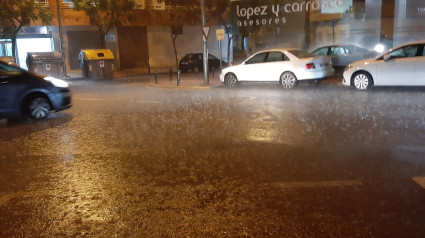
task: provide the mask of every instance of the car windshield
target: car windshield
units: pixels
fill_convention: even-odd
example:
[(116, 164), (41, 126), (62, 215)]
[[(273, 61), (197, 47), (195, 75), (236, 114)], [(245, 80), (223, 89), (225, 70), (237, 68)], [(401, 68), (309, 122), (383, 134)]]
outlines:
[(305, 51), (299, 50), (289, 50), (288, 52), (299, 58), (307, 58), (314, 57), (314, 55)]
[(10, 65), (2, 62), (0, 62), (0, 72), (22, 72), (23, 70), (21, 69)]

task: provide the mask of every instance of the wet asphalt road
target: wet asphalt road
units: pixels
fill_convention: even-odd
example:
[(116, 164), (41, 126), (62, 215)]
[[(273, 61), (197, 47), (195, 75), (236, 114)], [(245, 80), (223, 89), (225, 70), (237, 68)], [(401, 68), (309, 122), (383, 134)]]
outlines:
[(335, 84), (317, 86), (303, 85), (292, 91), (286, 91), (273, 84), (244, 84), (232, 91), (222, 87), (205, 90), (164, 89), (151, 87), (145, 82), (78, 82), (72, 83), (73, 107), (66, 111), (53, 114), (46, 120), (37, 122), (0, 120), (0, 237), (424, 237), (425, 231), (425, 150), (425, 88), (384, 88), (361, 92)]

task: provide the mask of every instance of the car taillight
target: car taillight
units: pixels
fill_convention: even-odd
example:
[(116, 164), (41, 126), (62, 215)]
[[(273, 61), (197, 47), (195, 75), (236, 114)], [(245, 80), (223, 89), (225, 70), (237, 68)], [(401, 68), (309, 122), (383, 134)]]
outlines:
[(315, 63), (308, 63), (310, 64), (306, 64), (305, 68), (306, 66), (306, 69), (315, 69), (316, 68), (314, 64)]

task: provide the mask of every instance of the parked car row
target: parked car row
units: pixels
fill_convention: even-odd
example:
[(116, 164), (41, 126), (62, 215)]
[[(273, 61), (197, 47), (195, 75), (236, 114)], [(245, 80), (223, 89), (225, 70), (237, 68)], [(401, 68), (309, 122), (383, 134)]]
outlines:
[(310, 53), (304, 51), (293, 49), (277, 49), (260, 51), (249, 57), (240, 64), (223, 69), (220, 76), (220, 81), (230, 88), (236, 87), (239, 82), (248, 81), (272, 81), (279, 82), (284, 88), (289, 89), (293, 88), (300, 82), (313, 82), (317, 84), (323, 79), (327, 77), (333, 76), (335, 71), (344, 69), (341, 76), (343, 76), (342, 84), (345, 86), (352, 86), (359, 90), (365, 90), (373, 86), (425, 86), (425, 41), (417, 41), (404, 44), (389, 50), (382, 54), (375, 56), (375, 53), (366, 50), (352, 45), (338, 45), (322, 47)]

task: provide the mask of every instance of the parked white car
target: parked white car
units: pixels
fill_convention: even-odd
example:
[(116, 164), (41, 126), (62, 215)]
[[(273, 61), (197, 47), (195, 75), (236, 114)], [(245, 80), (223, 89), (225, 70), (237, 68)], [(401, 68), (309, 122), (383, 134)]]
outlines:
[(284, 88), (288, 89), (293, 88), (297, 85), (299, 81), (312, 81), (318, 83), (324, 78), (335, 74), (330, 62), (330, 58), (326, 56), (315, 56), (305, 51), (293, 49), (275, 49), (261, 51), (254, 54), (238, 65), (229, 67), (222, 70), (220, 77), (220, 81), (230, 88), (234, 88), (242, 81), (262, 81), (279, 82)]
[(354, 62), (346, 67), (343, 76), (343, 85), (348, 86), (353, 86), (359, 90), (365, 90), (373, 86), (425, 86), (425, 51), (424, 49), (425, 41), (416, 41), (399, 46), (388, 51), (374, 59), (370, 59)]

